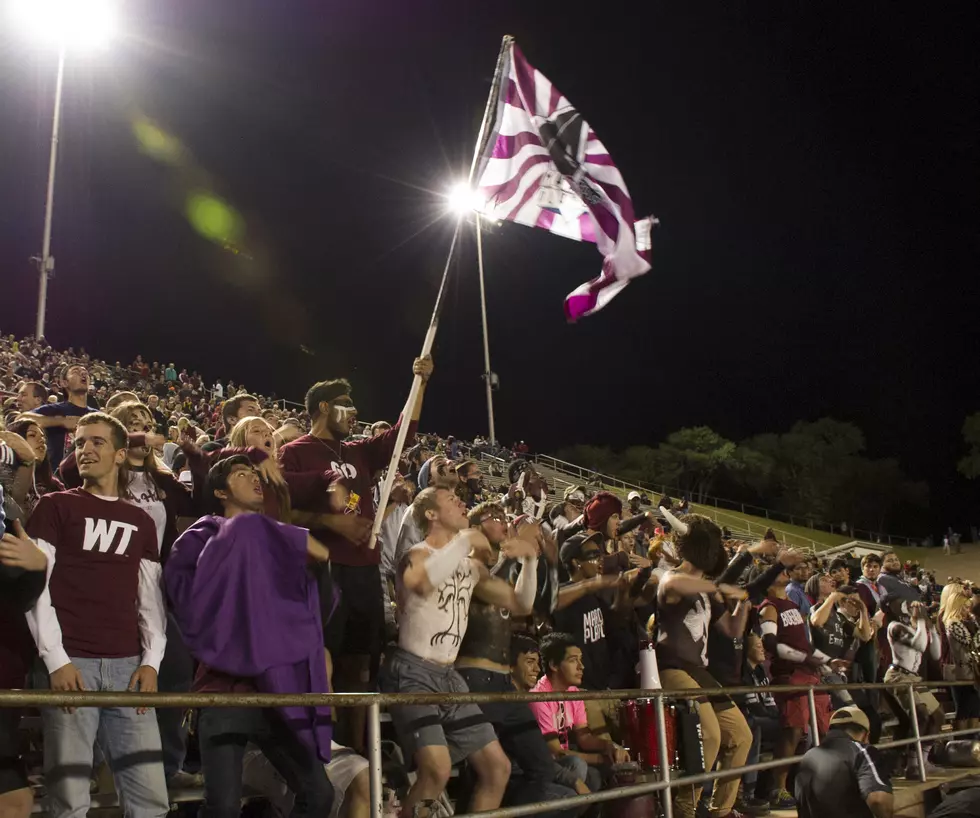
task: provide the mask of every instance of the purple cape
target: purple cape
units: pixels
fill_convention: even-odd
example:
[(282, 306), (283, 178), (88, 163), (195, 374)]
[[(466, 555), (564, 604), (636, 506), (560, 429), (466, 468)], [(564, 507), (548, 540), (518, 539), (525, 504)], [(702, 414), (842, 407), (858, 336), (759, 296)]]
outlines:
[[(307, 530), (280, 523), (256, 512), (226, 519), (214, 515), (201, 518), (175, 541), (163, 572), (167, 595), (182, 636), (192, 655), (208, 667), (233, 676), (252, 678), (258, 691), (269, 693), (328, 693), (319, 598), (316, 581), (307, 568)], [(301, 740), (325, 762), (329, 761), (332, 729), (329, 707), (278, 707), (278, 711)]]

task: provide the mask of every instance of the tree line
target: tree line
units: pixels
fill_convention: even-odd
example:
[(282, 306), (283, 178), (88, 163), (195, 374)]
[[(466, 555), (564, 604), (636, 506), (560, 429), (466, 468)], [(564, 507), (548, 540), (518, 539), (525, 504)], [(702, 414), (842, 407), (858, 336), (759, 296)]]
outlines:
[[(556, 457), (627, 481), (655, 487), (665, 486), (682, 492), (698, 503), (713, 495), (769, 508), (818, 524), (847, 524), (882, 532), (888, 530), (889, 522), (902, 506), (926, 509), (930, 497), (927, 483), (908, 478), (895, 458), (874, 459), (865, 455), (865, 435), (855, 424), (824, 417), (812, 422), (798, 421), (785, 433), (763, 433), (739, 442), (728, 440), (707, 426), (686, 427), (672, 433), (658, 446), (636, 445), (619, 452), (607, 447), (576, 445), (560, 450)], [(977, 471), (980, 475), (980, 413), (977, 417)]]

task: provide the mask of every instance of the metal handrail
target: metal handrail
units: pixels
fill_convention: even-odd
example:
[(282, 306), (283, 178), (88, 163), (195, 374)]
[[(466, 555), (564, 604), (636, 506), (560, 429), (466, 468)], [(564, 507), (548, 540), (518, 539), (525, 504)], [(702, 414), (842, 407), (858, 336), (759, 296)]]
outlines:
[[(661, 765), (659, 781), (616, 788), (608, 791), (482, 812), (482, 818), (509, 818), (633, 797), (684, 786), (691, 786), (723, 778), (736, 778), (750, 772), (789, 766), (800, 762), (802, 755), (672, 779), (668, 758), (664, 714), (664, 699), (689, 699), (706, 695), (743, 695), (759, 692), (760, 687), (752, 686), (666, 690), (631, 689), (627, 690), (530, 693), (390, 694), (382, 693), (312, 694), (88, 692), (0, 690), (0, 707), (89, 706), (135, 707), (148, 704), (158, 707), (223, 707), (332, 706), (339, 707), (368, 705), (369, 754), (373, 818), (380, 818), (383, 809), (380, 705), (556, 701), (610, 699), (654, 699)], [(797, 685), (772, 685), (765, 688), (768, 693), (807, 693), (809, 700), (814, 743), (819, 743), (818, 721), (814, 695), (856, 688), (867, 690), (906, 689), (909, 698), (910, 712), (915, 713), (915, 690), (932, 688), (973, 686), (973, 681), (942, 682)], [(926, 780), (923, 742), (963, 735), (975, 735), (978, 730), (964, 730), (920, 736), (917, 720), (913, 719), (914, 737), (878, 744), (882, 749), (916, 745), (921, 782)], [(664, 818), (673, 818), (672, 798), (666, 797), (662, 804)], [(476, 818), (467, 815), (456, 818)]]
[[(630, 489), (659, 494), (668, 493), (678, 497), (688, 494), (690, 490), (663, 484), (657, 486), (626, 482), (620, 478), (593, 470), (544, 454), (534, 454), (533, 460), (563, 473), (579, 476), (583, 482), (587, 479), (597, 478), (604, 484), (620, 486), (625, 490)], [(731, 511), (739, 510), (743, 514), (753, 514), (757, 511), (768, 520), (782, 521), (794, 525), (810, 523), (802, 527), (818, 528), (835, 534), (832, 525), (824, 522), (816, 524), (808, 518), (798, 517), (799, 522), (794, 522), (794, 515), (765, 507), (726, 498), (704, 495), (705, 502), (696, 504), (704, 507), (713, 506), (717, 509), (721, 503)], [(848, 535), (858, 539), (858, 532), (868, 534), (866, 542), (874, 542), (874, 537), (878, 537), (878, 544), (887, 545), (897, 544), (914, 545), (917, 541), (913, 538), (851, 527)], [(803, 540), (810, 539), (800, 535), (774, 528), (775, 531)]]

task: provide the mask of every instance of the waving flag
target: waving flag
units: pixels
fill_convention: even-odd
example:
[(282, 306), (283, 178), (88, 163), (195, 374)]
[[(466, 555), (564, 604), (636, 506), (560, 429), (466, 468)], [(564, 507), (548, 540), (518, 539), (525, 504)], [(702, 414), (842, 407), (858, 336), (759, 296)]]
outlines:
[(655, 220), (649, 218), (636, 222), (628, 189), (608, 152), (581, 115), (547, 78), (528, 63), (514, 41), (507, 37), (501, 55), (499, 94), (487, 120), (493, 125), (477, 163), (474, 185), (485, 216), (541, 228), (571, 239), (595, 243), (604, 258), (601, 275), (570, 292), (565, 301), (566, 315), (571, 322), (602, 308), (633, 279), (649, 271), (650, 229)]

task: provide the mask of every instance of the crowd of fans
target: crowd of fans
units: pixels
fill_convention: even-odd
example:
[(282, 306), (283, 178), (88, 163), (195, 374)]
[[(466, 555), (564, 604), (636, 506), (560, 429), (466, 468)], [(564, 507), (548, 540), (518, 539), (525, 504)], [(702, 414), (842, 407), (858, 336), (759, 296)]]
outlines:
[[(693, 718), (700, 727), (699, 751), (673, 746), (670, 763), (690, 769), (691, 756), (708, 770), (797, 755), (814, 743), (808, 695), (768, 693), (767, 685), (850, 682), (852, 691), (815, 696), (820, 733), (854, 725), (832, 711), (862, 714), (866, 742), (879, 740), (883, 713), (934, 734), (943, 726), (944, 708), (930, 692), (917, 693), (915, 703), (860, 687), (867, 682), (974, 679), (980, 609), (969, 582), (936, 580), (892, 553), (822, 559), (782, 546), (771, 532), (761, 541), (743, 541), (670, 497), (648, 500), (570, 484), (558, 496), (524, 458), (489, 469), (474, 454), (490, 447), (416, 433), (432, 360), (414, 361), (424, 385), (411, 416), (393, 424), (359, 425), (350, 383), (342, 379), (314, 383), (297, 412), (230, 382), (207, 387), (198, 373), (137, 359), (127, 368), (30, 340), (0, 341), (0, 389), (4, 394), (0, 463), (4, 536), (0, 551), (0, 686), (81, 690), (435, 693), (636, 689), (649, 653), (663, 688), (695, 690), (688, 713), (671, 707), (671, 719)], [(237, 817), (245, 784), (264, 793), (279, 815), (369, 815), (365, 714), (362, 708), (206, 708), (192, 715), (170, 708), (65, 708), (42, 711), (45, 803), (52, 818), (85, 814), (91, 802), (90, 776), (101, 754), (109, 765), (126, 812), (138, 818), (159, 818), (169, 811), (168, 787), (203, 783), (207, 818)], [(456, 806), (477, 811), (592, 792), (618, 784), (621, 774), (649, 750), (627, 725), (622, 702), (613, 699), (563, 702), (415, 705), (389, 709), (404, 768), (413, 773), (399, 807), (404, 816), (437, 813), (455, 765), (466, 762)], [(806, 804), (818, 782), (799, 776), (792, 796), (786, 768), (676, 791), (674, 815), (753, 816)], [(20, 749), (19, 713), (0, 707), (0, 812), (13, 818), (29, 814), (33, 802)], [(400, 423), (408, 423), (408, 441), (387, 507), (378, 510), (378, 484), (392, 455)], [(955, 687), (956, 727), (980, 729), (980, 697), (973, 687)], [(864, 751), (873, 772), (868, 814), (887, 815), (887, 775), (872, 760), (873, 748)], [(712, 691), (742, 684), (759, 692), (739, 698)], [(200, 772), (187, 772), (189, 745), (200, 755)], [(376, 546), (369, 535), (377, 514), (384, 516)], [(906, 773), (918, 774), (916, 754), (910, 753)]]

